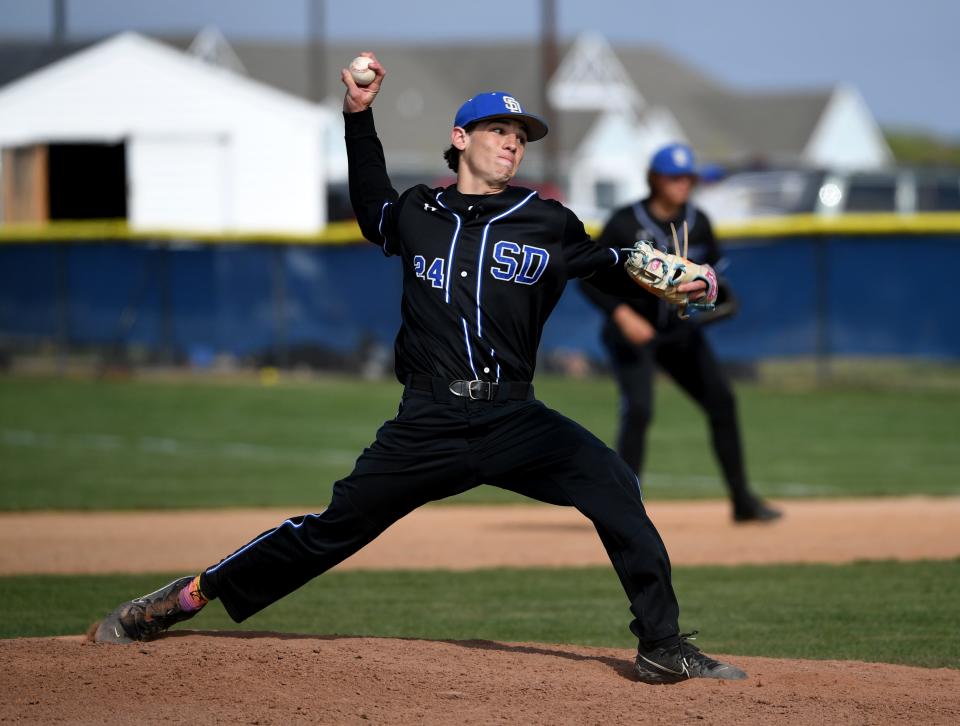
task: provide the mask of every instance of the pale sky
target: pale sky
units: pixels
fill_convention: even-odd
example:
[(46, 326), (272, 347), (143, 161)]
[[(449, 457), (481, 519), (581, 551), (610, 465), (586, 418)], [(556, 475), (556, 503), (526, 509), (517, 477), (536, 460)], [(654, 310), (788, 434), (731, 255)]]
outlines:
[[(740, 90), (817, 88), (847, 81), (859, 89), (881, 124), (924, 128), (960, 139), (960, 41), (960, 0), (805, 0), (799, 3), (782, 0), (557, 0), (560, 35), (568, 39), (581, 30), (599, 30), (616, 44), (656, 44), (726, 85)], [(540, 3), (536, 0), (483, 0), (463, 3), (450, 0), (326, 0), (326, 33), (331, 40), (355, 40), (361, 49), (374, 49), (378, 40), (440, 43), (458, 40), (495, 43), (499, 40), (537, 40)], [(307, 0), (68, 0), (68, 30), (73, 37), (89, 38), (128, 29), (159, 33), (189, 33), (211, 23), (219, 26), (229, 38), (302, 39), (307, 36)], [(40, 36), (49, 32), (52, 3), (47, 0), (0, 0), (0, 36), (21, 35)]]

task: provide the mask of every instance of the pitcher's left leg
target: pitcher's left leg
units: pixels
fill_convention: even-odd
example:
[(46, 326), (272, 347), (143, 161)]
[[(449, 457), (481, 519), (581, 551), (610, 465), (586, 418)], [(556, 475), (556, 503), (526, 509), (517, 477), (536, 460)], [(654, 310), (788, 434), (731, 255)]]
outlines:
[(486, 466), (482, 479), (486, 481), (550, 503), (573, 505), (593, 522), (628, 596), (635, 619), (630, 627), (639, 640), (635, 669), (638, 679), (650, 683), (671, 683), (696, 677), (736, 680), (746, 678), (744, 671), (706, 656), (689, 641), (693, 634), (680, 635), (678, 624), (679, 608), (672, 585), (669, 558), (660, 536), (645, 511), (638, 480), (619, 456), (578, 424), (535, 402), (529, 402), (502, 422), (483, 443)]
[(678, 635), (678, 604), (672, 587), (669, 558), (659, 534), (645, 511), (637, 477), (619, 456), (583, 427), (536, 401), (519, 404), (511, 414), (503, 417), (482, 443), (480, 480), (550, 503), (573, 505), (594, 523), (629, 599), (636, 621), (632, 628), (641, 639), (653, 641)]

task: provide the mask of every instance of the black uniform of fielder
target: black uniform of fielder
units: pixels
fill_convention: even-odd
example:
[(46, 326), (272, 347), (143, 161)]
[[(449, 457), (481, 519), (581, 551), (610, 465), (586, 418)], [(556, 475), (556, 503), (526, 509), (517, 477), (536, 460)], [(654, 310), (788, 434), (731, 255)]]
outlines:
[[(673, 308), (651, 294), (627, 297), (612, 295), (587, 280), (581, 284), (581, 290), (606, 316), (602, 330), (602, 340), (609, 353), (622, 398), (617, 446), (619, 453), (634, 472), (641, 474), (645, 459), (647, 430), (652, 419), (654, 373), (659, 365), (704, 411), (708, 419), (713, 449), (720, 464), (736, 518), (741, 521), (766, 518), (777, 514), (751, 492), (747, 481), (735, 400), (732, 390), (696, 318), (680, 319)], [(637, 240), (649, 240), (663, 251), (674, 252), (670, 224), (679, 230), (684, 222), (688, 224), (689, 242), (688, 257), (695, 262), (716, 265), (721, 255), (708, 217), (691, 203), (684, 204), (675, 219), (659, 220), (650, 210), (648, 198), (616, 210), (600, 233), (599, 244), (616, 248), (629, 247)], [(657, 334), (648, 344), (638, 345), (628, 340), (612, 317), (613, 310), (625, 303), (653, 326)]]
[[(375, 441), (361, 454), (351, 475), (335, 483), (327, 510), (292, 518), (267, 531), (193, 580), (185, 577), (150, 595), (121, 605), (97, 628), (98, 637), (114, 642), (144, 639), (191, 615), (182, 596), (220, 599), (233, 620), (242, 621), (358, 551), (398, 519), (427, 502), (451, 496), (487, 482), (546, 502), (575, 506), (594, 523), (627, 594), (634, 617), (631, 628), (641, 641), (636, 668), (641, 678), (664, 682), (697, 676), (742, 679), (742, 672), (704, 656), (678, 633), (678, 612), (667, 553), (643, 506), (639, 482), (622, 460), (587, 430), (535, 400), (531, 383), (542, 327), (570, 277), (592, 276), (600, 288), (625, 295), (641, 291), (623, 271), (618, 251), (597, 245), (586, 235), (580, 221), (559, 203), (541, 199), (531, 190), (511, 186), (491, 195), (463, 196), (454, 185), (445, 189), (416, 186), (399, 196), (391, 186), (370, 109), (345, 114), (351, 198), (364, 236), (401, 261), (403, 269), (402, 326), (396, 341), (396, 373), (405, 386), (399, 413), (379, 429)], [(514, 98), (496, 92), (477, 106), (496, 109), (500, 116), (523, 112)]]

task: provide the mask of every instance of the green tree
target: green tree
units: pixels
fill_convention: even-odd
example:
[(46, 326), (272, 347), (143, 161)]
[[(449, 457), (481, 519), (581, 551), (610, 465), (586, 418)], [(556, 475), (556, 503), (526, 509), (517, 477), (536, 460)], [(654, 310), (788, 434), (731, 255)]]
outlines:
[(906, 129), (884, 129), (885, 136), (898, 164), (909, 166), (960, 166), (960, 139), (944, 139), (922, 131)]

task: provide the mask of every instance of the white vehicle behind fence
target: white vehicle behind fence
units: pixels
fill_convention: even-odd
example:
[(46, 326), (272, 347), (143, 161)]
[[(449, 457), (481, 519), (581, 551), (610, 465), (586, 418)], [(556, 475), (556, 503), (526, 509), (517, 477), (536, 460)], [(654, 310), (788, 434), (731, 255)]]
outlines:
[(904, 169), (882, 172), (850, 172), (815, 170), (785, 170), (736, 173), (717, 183), (702, 187), (695, 201), (716, 223), (743, 222), (751, 219), (791, 214), (811, 214), (826, 217), (850, 213), (886, 213), (909, 214), (931, 212), (960, 212), (960, 170)]

